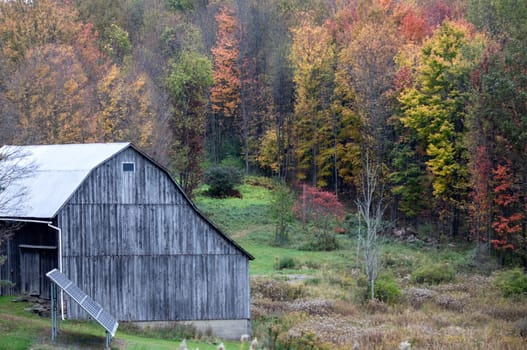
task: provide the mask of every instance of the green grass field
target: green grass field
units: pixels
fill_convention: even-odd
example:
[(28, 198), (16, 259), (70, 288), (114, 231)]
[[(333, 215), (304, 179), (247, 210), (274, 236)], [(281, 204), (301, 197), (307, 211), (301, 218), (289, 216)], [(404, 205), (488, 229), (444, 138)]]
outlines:
[[(291, 243), (286, 247), (278, 247), (273, 245), (275, 225), (269, 214), (271, 191), (265, 187), (246, 184), (238, 186), (243, 198), (216, 199), (200, 195), (196, 196), (197, 207), (226, 233), (234, 239), (256, 258), (250, 264), (251, 275), (271, 275), (279, 273), (292, 273), (315, 274), (321, 270), (348, 271), (357, 265), (356, 240), (345, 235), (338, 235), (340, 250), (327, 252), (299, 250), (297, 246), (306, 239), (304, 231), (300, 227), (299, 223), (292, 223), (291, 228)], [(461, 269), (467, 267), (466, 259), (470, 257), (472, 247), (464, 246), (455, 249), (450, 246), (438, 247), (427, 247), (403, 244), (387, 240), (383, 250), (383, 258), (396, 267), (400, 267), (400, 273), (404, 273), (405, 267), (409, 268), (430, 262), (445, 262), (453, 264)], [(293, 270), (276, 271), (274, 267), (276, 259), (290, 257), (296, 260), (298, 268)], [(259, 181), (252, 179), (249, 183)]]

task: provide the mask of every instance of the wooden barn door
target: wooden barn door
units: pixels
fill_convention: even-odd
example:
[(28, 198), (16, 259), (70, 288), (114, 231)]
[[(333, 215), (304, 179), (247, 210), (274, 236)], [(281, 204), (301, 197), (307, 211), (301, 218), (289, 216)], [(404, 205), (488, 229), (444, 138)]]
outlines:
[(46, 273), (57, 267), (58, 267), (57, 260), (57, 253), (56, 249), (51, 250), (42, 250), (39, 255), (40, 259), (40, 298), (51, 299), (51, 281), (46, 277)]
[(20, 258), (21, 288), (21, 292), (24, 294), (39, 296), (46, 299), (50, 299), (50, 282), (45, 274), (56, 267), (57, 255), (55, 247), (46, 247), (43, 249), (37, 246), (28, 246), (20, 245), (20, 249), (21, 253)]
[(20, 267), (21, 275), (21, 291), (23, 294), (36, 295), (40, 294), (40, 280), (39, 276), (40, 272), (40, 261), (38, 251), (31, 249), (21, 249)]

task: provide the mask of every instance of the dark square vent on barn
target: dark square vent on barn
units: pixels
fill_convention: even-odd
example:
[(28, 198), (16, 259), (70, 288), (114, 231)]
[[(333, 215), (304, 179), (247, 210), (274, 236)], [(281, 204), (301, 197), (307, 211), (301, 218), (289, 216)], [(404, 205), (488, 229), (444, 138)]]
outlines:
[[(3, 255), (7, 256), (6, 262), (0, 268), (0, 279), (10, 279), (16, 284), (13, 288), (1, 288), (1, 295), (26, 293), (49, 297), (49, 282), (42, 274), (56, 267), (120, 321), (146, 322), (191, 321), (198, 327), (211, 328), (219, 336), (234, 338), (250, 331), (249, 262), (253, 257), (214, 225), (198, 210), (165, 169), (130, 143), (26, 146), (3, 146), (0, 153), (15, 151), (23, 155), (21, 162), (33, 166), (31, 173), (12, 184), (0, 193), (0, 198), (25, 190), (20, 205), (0, 209), (0, 223), (16, 227), (16, 233), (4, 246)], [(75, 303), (66, 301), (67, 318), (80, 319), (88, 317)], [(0, 166), (10, 166), (7, 161)]]

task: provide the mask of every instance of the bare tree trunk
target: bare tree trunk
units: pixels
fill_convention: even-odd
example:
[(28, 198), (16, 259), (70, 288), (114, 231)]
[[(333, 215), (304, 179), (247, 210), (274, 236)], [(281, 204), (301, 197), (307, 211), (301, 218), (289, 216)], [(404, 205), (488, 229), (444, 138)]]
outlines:
[(277, 175), (280, 180), (284, 181), (285, 179), (286, 178), (282, 178), (282, 166), (283, 166), (281, 161), (282, 149), (282, 144), (281, 139), (282, 135), (281, 130), (281, 123), (277, 122), (276, 128), (277, 148), (276, 160), (277, 162)]
[(317, 151), (316, 146), (315, 144), (312, 148), (313, 160), (313, 169), (312, 185), (313, 187), (317, 187), (317, 181), (318, 183), (317, 175), (318, 177), (317, 170), (317, 164), (316, 160), (317, 156)]
[(380, 169), (379, 165), (375, 164), (369, 158), (366, 154), (362, 172), (362, 185), (356, 203), (360, 218), (364, 219), (366, 230), (362, 244), (363, 248), (365, 271), (369, 286), (371, 299), (375, 297), (374, 285), (378, 276), (380, 255), (382, 251), (382, 242), (379, 235), (382, 229), (382, 220), (385, 208), (383, 204), (384, 195), (379, 173)]
[(249, 173), (249, 116), (247, 110), (247, 106), (245, 88), (245, 83), (242, 82), (241, 91), (240, 89), (241, 97), (241, 103), (242, 125), (242, 132), (241, 130), (242, 135), (244, 152), (245, 170), (245, 174), (248, 175)]
[(338, 146), (337, 135), (337, 124), (336, 117), (335, 113), (332, 113), (333, 119), (332, 117), (333, 125), (333, 148), (334, 146), (333, 152), (334, 152), (333, 156), (334, 178), (335, 183), (334, 186), (335, 190), (335, 194), (338, 199), (338, 176), (337, 155), (337, 150)]
[(362, 223), (361, 216), (359, 213), (358, 218), (359, 222), (358, 225), (358, 229), (357, 248), (357, 253), (356, 262), (357, 260), (356, 266), (359, 267), (360, 267), (360, 253), (362, 242)]

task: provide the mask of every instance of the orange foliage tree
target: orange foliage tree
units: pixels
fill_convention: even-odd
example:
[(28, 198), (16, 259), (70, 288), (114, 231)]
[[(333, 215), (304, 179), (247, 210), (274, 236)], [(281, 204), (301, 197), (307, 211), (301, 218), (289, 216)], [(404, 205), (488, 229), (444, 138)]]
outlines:
[(84, 24), (79, 20), (78, 11), (72, 1), (43, 0), (34, 2), (22, 1), (0, 2), (0, 37), (2, 41), (0, 48), (0, 60), (3, 64), (0, 70), (0, 113), (6, 110), (13, 120), (6, 126), (10, 131), (4, 134), (16, 135), (4, 141), (23, 143), (77, 143), (99, 141), (131, 141), (148, 151), (153, 151), (153, 130), (157, 123), (153, 102), (153, 83), (149, 77), (132, 64), (127, 65), (125, 75), (118, 66), (110, 66), (108, 58), (99, 48), (98, 35), (91, 23)]
[(18, 0), (16, 1), (4, 1), (0, 2), (0, 38), (2, 38), (2, 45), (0, 45), (0, 52), (8, 58), (10, 63), (23, 61), (26, 51), (37, 46), (56, 43), (72, 43), (75, 39), (80, 27), (80, 22), (78, 22), (78, 14), (73, 3), (52, 0), (26, 1)]
[(214, 83), (211, 89), (211, 94), (210, 99), (212, 107), (212, 119), (210, 123), (212, 131), (212, 151), (215, 162), (219, 161), (222, 155), (221, 144), (229, 139), (231, 142), (236, 139), (236, 135), (234, 131), (239, 112), (241, 81), (241, 71), (239, 63), (240, 47), (240, 32), (239, 23), (233, 5), (223, 5), (215, 16), (217, 24), (216, 42), (213, 48), (211, 49), (214, 60)]

